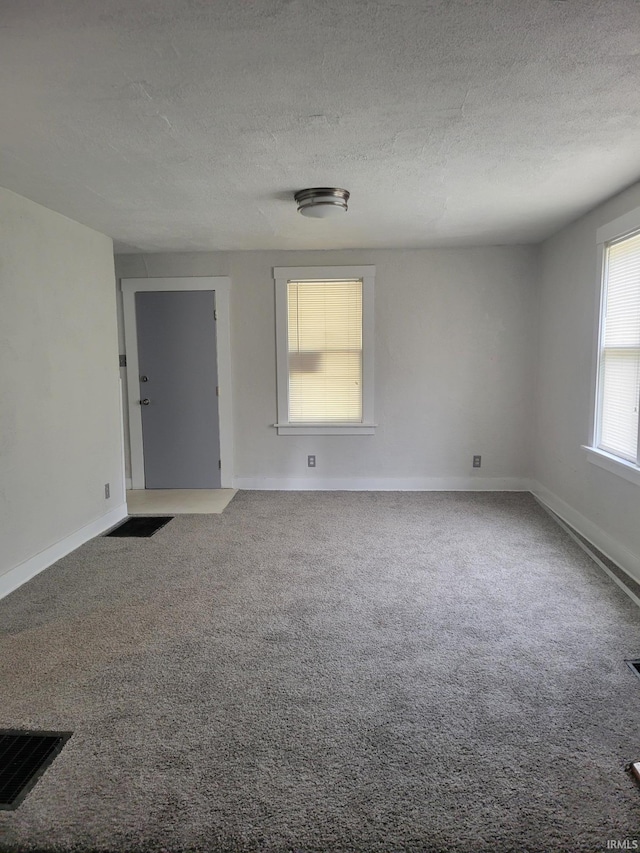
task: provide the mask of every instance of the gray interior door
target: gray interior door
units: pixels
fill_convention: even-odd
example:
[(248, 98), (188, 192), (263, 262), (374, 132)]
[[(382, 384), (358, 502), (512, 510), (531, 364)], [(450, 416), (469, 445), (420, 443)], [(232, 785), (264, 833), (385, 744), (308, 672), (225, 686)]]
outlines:
[(216, 340), (214, 313), (216, 294), (212, 291), (178, 291), (174, 292), (136, 292), (136, 310), (145, 478), (146, 489), (220, 488)]

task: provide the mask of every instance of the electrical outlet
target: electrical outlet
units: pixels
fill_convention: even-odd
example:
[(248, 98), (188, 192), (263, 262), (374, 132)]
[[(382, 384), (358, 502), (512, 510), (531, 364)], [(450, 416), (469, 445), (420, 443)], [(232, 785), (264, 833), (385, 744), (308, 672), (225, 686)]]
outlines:
[(473, 458), (473, 468), (480, 468), (481, 466), (481, 456), (479, 455), (474, 455)]
[(314, 455), (308, 455), (308, 467), (313, 468), (317, 467), (316, 466), (316, 456)]
[(105, 499), (109, 499), (110, 497), (110, 484), (106, 483), (104, 487), (104, 491)]

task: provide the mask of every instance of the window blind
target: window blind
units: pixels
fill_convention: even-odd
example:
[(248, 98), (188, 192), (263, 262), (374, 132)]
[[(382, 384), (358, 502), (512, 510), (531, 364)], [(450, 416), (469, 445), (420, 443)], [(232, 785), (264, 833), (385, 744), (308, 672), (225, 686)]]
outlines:
[(608, 245), (606, 254), (605, 279), (606, 283), (600, 365), (600, 419), (599, 448), (631, 461), (638, 463), (638, 410), (640, 398), (640, 233)]
[(362, 423), (362, 280), (315, 281), (289, 281), (287, 286), (288, 324), (289, 419), (291, 423)]

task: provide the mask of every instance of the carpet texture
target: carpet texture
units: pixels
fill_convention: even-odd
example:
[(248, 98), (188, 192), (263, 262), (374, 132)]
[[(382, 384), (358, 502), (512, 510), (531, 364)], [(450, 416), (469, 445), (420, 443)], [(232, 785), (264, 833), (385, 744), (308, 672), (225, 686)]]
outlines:
[(605, 851), (610, 841), (640, 841), (640, 788), (624, 768), (640, 756), (640, 683), (623, 661), (640, 655), (640, 611), (527, 494), (449, 493), (239, 492), (222, 516), (179, 516), (150, 540), (96, 538), (0, 602), (0, 727), (72, 730), (75, 734), (17, 811), (0, 813), (0, 849), (19, 851), (205, 851), (326, 853), (330, 851), (503, 853)]

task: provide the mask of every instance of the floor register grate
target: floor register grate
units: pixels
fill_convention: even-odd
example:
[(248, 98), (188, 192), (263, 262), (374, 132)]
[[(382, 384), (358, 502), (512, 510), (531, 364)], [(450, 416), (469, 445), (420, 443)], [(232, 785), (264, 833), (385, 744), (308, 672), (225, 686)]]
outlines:
[(11, 730), (0, 730), (0, 810), (13, 810), (20, 804), (61, 750), (71, 736), (72, 732), (46, 732)]
[(640, 678), (640, 659), (628, 659), (624, 661), (634, 674)]
[(174, 518), (172, 517), (151, 516), (153, 517), (133, 516), (104, 535), (111, 537), (150, 537)]

